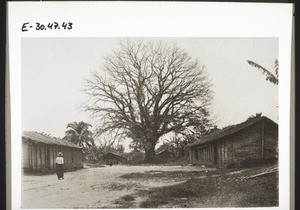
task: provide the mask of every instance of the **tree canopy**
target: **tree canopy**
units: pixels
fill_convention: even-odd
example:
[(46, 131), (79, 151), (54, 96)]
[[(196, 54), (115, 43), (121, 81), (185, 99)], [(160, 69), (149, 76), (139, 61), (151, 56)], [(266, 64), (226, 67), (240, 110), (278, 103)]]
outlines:
[(88, 130), (91, 125), (91, 124), (80, 121), (82, 122), (76, 122), (68, 123), (66, 127), (69, 128), (65, 133), (65, 137), (64, 138), (82, 147), (91, 148), (95, 146), (94, 140), (93, 137), (93, 133), (89, 130)]
[(180, 133), (187, 132), (187, 128), (200, 126), (204, 127), (210, 123), (209, 116), (209, 108), (212, 97), (212, 93), (210, 89), (211, 85), (207, 75), (204, 70), (204, 66), (190, 56), (182, 49), (175, 45), (171, 45), (161, 42), (147, 42), (132, 40), (120, 44), (120, 49), (105, 57), (103, 67), (104, 72), (93, 72), (90, 79), (86, 80), (84, 91), (91, 97), (85, 109), (90, 112), (92, 116), (97, 118), (101, 121), (95, 131), (100, 134), (111, 130), (121, 137), (132, 139), (132, 143), (145, 151), (145, 162), (152, 162), (155, 155), (154, 149), (160, 137), (171, 132)]

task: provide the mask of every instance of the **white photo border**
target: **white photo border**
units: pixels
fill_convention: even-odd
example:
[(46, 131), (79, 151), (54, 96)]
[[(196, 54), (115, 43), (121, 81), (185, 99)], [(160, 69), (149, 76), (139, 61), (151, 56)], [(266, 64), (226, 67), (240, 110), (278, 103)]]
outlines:
[[(11, 164), (11, 209), (21, 209), (21, 92), (21, 41), (23, 37), (225, 37), (279, 37), (279, 81), (279, 200), (279, 207), (272, 207), (267, 209), (290, 209), (290, 203), (290, 139), (291, 63), (292, 18), (293, 4), (259, 3), (215, 3), (193, 2), (25, 2), (8, 2), (8, 32), (10, 87), (11, 131), (9, 140), (11, 147), (6, 151)], [(33, 30), (25, 32), (20, 31), (24, 22), (38, 22), (64, 22), (73, 22), (73, 30), (62, 30), (40, 31)], [(265, 208), (242, 208), (259, 210)]]

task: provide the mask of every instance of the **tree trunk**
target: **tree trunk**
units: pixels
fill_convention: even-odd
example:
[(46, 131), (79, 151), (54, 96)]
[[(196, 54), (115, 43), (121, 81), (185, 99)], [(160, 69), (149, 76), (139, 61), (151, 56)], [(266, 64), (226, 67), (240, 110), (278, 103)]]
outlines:
[(156, 158), (155, 147), (155, 143), (151, 143), (151, 145), (145, 149), (145, 154), (144, 163), (155, 163)]

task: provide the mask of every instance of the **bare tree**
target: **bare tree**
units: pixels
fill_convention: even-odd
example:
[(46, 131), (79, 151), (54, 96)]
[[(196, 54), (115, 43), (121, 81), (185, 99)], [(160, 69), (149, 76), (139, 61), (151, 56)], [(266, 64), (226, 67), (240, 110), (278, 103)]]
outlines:
[(159, 43), (128, 40), (126, 43), (121, 43), (121, 49), (106, 57), (103, 68), (106, 74), (102, 75), (96, 72), (92, 73), (91, 78), (86, 81), (84, 90), (90, 97), (90, 102), (86, 107), (86, 111), (90, 111), (92, 116), (101, 118), (102, 122), (97, 129), (98, 133), (112, 131), (127, 138), (131, 138), (134, 145), (137, 145), (145, 151), (145, 163), (154, 162), (155, 153), (154, 149), (160, 138), (164, 135), (171, 132), (179, 133), (183, 132), (189, 127), (209, 124), (209, 114), (208, 110), (212, 96), (210, 89), (210, 82), (207, 75), (204, 71), (204, 66), (200, 65), (196, 59), (192, 59), (186, 52), (175, 45), (170, 45), (160, 42)]

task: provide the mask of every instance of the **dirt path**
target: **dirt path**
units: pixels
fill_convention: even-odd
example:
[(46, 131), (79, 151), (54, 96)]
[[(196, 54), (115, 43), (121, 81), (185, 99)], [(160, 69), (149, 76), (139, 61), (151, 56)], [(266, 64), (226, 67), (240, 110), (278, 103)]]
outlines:
[(175, 171), (179, 170), (188, 171), (202, 170), (204, 169), (188, 166), (124, 166), (118, 165), (118, 166), (94, 168), (87, 168), (72, 172), (65, 173), (65, 180), (58, 180), (55, 174), (39, 176), (22, 176), (22, 208), (106, 208), (115, 208), (119, 206), (114, 202), (121, 197), (127, 195), (137, 192), (140, 189), (149, 189), (153, 187), (172, 185), (179, 183), (172, 180), (153, 181), (149, 180), (144, 181), (128, 180), (119, 177), (123, 175), (131, 173), (142, 173), (148, 171)]

